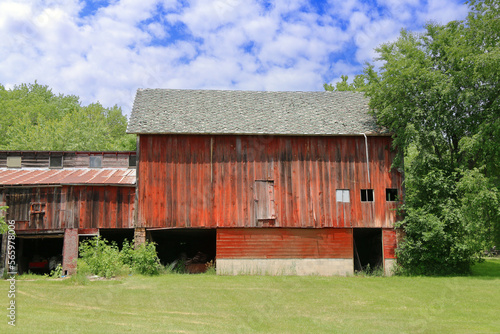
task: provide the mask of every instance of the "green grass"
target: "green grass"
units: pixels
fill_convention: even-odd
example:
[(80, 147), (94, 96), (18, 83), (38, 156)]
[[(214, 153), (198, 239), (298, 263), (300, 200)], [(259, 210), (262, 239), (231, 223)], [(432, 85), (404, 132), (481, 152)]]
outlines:
[[(1, 316), (0, 333), (140, 333), (252, 333), (256, 332), (271, 333), (499, 333), (500, 326), (500, 259), (492, 259), (475, 267), (471, 277), (282, 277), (260, 276), (168, 275), (156, 277), (131, 276), (118, 280), (94, 281), (78, 286), (74, 282), (48, 279), (34, 280), (19, 280), (16, 287), (17, 319), (15, 329), (8, 326), (6, 316)], [(0, 286), (0, 301), (7, 306), (8, 281), (1, 281)], [(3, 312), (7, 315), (6, 307), (2, 307)]]

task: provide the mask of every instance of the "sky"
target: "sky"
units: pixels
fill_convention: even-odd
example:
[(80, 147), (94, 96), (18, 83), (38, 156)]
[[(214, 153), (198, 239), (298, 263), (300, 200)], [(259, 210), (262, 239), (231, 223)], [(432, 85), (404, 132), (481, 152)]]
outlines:
[(324, 83), (335, 83), (343, 75), (349, 75), (350, 79), (362, 72), (364, 62), (373, 62), (377, 55), (374, 49), (383, 43), (396, 40), (402, 28), (417, 32), (422, 31), (427, 22), (445, 23), (466, 18), (468, 8), (461, 0), (347, 0), (313, 1), (291, 0), (265, 1), (243, 0), (161, 0), (118, 0), (112, 1), (44, 0), (18, 1), (0, 0), (0, 84), (10, 89), (19, 84), (36, 82), (50, 87), (54, 93), (78, 95), (84, 105), (98, 101), (105, 107), (120, 106), (125, 114), (129, 115), (137, 88), (210, 89), (284, 91), (322, 91)]

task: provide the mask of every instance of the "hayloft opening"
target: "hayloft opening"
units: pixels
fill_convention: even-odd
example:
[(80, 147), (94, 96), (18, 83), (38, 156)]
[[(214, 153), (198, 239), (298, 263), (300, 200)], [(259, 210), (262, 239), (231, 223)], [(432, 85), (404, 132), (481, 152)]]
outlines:
[(354, 228), (353, 233), (354, 266), (354, 271), (366, 271), (371, 272), (375, 269), (383, 266), (382, 239), (382, 229), (378, 228)]
[(48, 274), (57, 267), (58, 264), (62, 264), (62, 257), (64, 238), (64, 234), (59, 234), (55, 235), (31, 235), (29, 236), (17, 235), (15, 242), (18, 271), (19, 274), (29, 272), (37, 274)]
[(149, 239), (155, 242), (157, 250), (158, 256), (162, 264), (174, 270), (184, 271), (190, 273), (198, 273), (206, 271), (206, 264), (210, 262), (215, 263), (216, 249), (216, 229), (165, 229), (149, 231)]

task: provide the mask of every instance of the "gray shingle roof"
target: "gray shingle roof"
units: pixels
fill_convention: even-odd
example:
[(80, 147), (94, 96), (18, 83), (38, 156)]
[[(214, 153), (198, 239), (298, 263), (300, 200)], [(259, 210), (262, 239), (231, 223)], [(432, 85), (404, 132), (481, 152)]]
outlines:
[(145, 134), (240, 134), (247, 135), (258, 134), (281, 135), (344, 135), (364, 133), (381, 133), (373, 116), (369, 115), (368, 99), (361, 93), (349, 92), (274, 92), (252, 91), (194, 90), (158, 89), (138, 89), (127, 131), (127, 132)]

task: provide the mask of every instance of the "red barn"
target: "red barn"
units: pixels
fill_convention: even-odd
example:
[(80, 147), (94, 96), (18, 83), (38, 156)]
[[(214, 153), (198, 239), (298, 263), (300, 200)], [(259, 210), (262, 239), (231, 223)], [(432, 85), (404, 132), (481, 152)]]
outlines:
[[(16, 262), (20, 273), (28, 271), (37, 272), (48, 272), (57, 262), (62, 262), (64, 272), (71, 274), (75, 269), (79, 239), (86, 236), (100, 234), (111, 240), (115, 238), (121, 240), (125, 237), (131, 240), (134, 234), (135, 177), (136, 152), (82, 152), (28, 151), (0, 151), (0, 206), (8, 206), (6, 220), (15, 220), (16, 244)], [(6, 233), (2, 241), (2, 264), (5, 264), (6, 242)]]
[(402, 175), (391, 167), (395, 154), (391, 149), (391, 137), (377, 126), (373, 117), (369, 115), (368, 101), (362, 93), (344, 92), (269, 92), (194, 90), (146, 89), (137, 92), (127, 132), (138, 134), (137, 207), (136, 233), (147, 235), (158, 243), (160, 255), (166, 263), (179, 255), (189, 258), (203, 253), (208, 259), (215, 259), (218, 274), (249, 273), (347, 275), (366, 266), (383, 266), (387, 271), (394, 262), (396, 209), (401, 193)]

